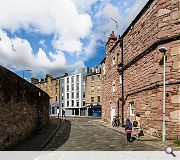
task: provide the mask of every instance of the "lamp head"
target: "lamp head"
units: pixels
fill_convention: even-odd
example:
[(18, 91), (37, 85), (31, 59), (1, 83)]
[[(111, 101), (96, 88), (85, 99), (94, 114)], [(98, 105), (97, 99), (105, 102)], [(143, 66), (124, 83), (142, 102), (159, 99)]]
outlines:
[(163, 46), (164, 47), (160, 47), (159, 50), (161, 53), (164, 53), (168, 50)]

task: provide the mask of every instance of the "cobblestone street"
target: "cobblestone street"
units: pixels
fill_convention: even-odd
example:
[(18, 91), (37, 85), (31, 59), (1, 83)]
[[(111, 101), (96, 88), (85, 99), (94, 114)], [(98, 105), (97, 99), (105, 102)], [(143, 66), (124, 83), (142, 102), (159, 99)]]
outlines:
[(95, 119), (81, 118), (67, 118), (62, 124), (58, 131), (57, 132), (46, 147), (45, 146), (44, 150), (49, 150), (54, 151), (52, 150), (69, 151), (101, 151), (126, 151), (130, 150), (137, 151), (150, 151), (159, 150), (159, 148), (157, 148), (151, 145), (151, 146), (144, 143), (140, 141), (135, 141), (131, 143), (127, 143), (125, 135), (107, 128), (103, 126), (99, 125)]

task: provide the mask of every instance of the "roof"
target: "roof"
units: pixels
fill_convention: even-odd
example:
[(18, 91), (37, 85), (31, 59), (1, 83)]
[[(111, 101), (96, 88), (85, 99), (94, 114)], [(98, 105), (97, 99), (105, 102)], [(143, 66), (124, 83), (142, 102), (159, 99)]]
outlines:
[(106, 59), (106, 57), (104, 58), (103, 59), (100, 63), (102, 66), (102, 63), (104, 63)]

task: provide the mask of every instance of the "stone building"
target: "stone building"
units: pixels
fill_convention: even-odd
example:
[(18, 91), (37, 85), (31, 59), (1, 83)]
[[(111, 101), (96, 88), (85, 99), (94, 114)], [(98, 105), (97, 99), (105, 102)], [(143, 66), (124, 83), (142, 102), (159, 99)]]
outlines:
[(88, 115), (89, 116), (101, 116), (101, 85), (100, 81), (101, 79), (101, 70), (100, 66), (98, 67), (96, 67), (90, 68), (88, 74), (87, 72), (86, 81), (86, 97), (86, 104)]
[(167, 47), (166, 58), (166, 124), (167, 138), (178, 139), (180, 134), (180, 0), (149, 0), (145, 6), (118, 40), (112, 32), (106, 45), (106, 57), (102, 62), (102, 83), (105, 87), (102, 87), (102, 118), (107, 121), (110, 121), (112, 116), (119, 113), (122, 126), (127, 116), (134, 121), (136, 113), (140, 113), (141, 123), (141, 127), (146, 133), (160, 137), (162, 132), (162, 111), (163, 89), (163, 66), (162, 61), (163, 55), (159, 52), (159, 48), (163, 46)]
[(59, 113), (60, 99), (60, 77), (53, 78), (51, 75), (47, 74), (45, 79), (41, 79), (39, 83), (39, 79), (35, 78), (31, 78), (31, 83), (32, 83), (41, 89), (45, 92), (50, 96), (50, 114), (55, 115), (57, 115)]

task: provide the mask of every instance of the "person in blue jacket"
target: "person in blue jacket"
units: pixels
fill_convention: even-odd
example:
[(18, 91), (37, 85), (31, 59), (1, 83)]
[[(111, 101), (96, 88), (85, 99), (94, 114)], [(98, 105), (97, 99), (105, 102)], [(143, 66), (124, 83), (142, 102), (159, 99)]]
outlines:
[(130, 142), (132, 141), (131, 137), (132, 129), (132, 124), (129, 118), (127, 118), (126, 121), (125, 129), (127, 137), (127, 141)]

